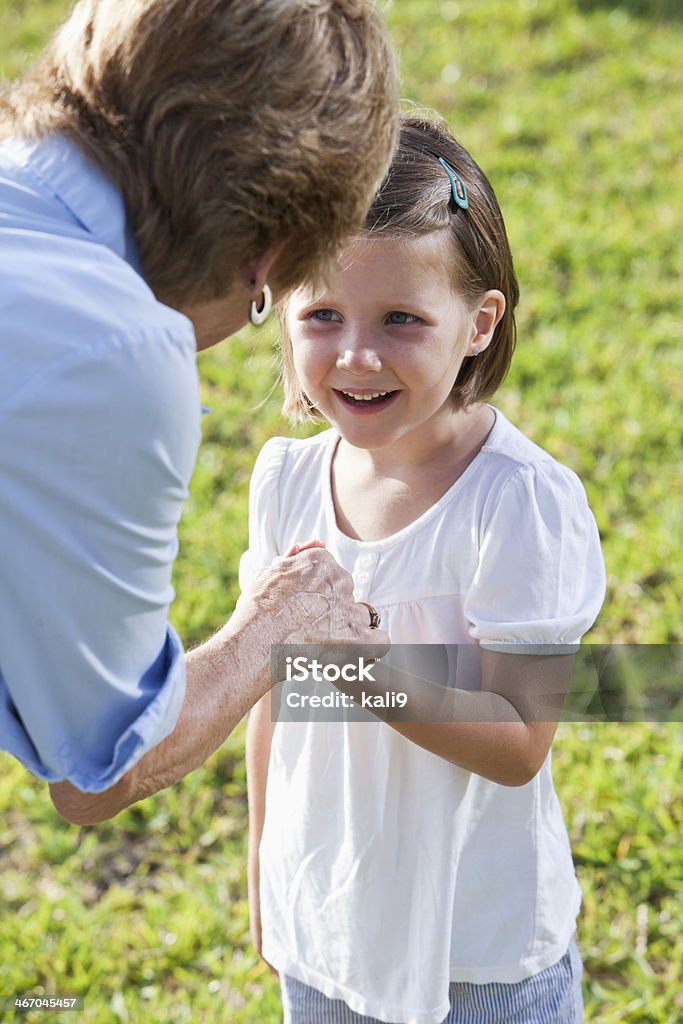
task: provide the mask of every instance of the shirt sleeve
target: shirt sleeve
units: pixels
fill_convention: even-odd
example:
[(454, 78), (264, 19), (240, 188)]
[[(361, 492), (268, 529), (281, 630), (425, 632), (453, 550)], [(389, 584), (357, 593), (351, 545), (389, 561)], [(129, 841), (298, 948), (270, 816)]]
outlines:
[(271, 564), (274, 558), (281, 554), (278, 527), (280, 516), (279, 482), (288, 445), (288, 438), (275, 437), (266, 443), (257, 457), (250, 483), (249, 502), (249, 547), (240, 560), (239, 579), (241, 591), (247, 591), (256, 573)]
[(82, 791), (99, 792), (112, 786), (148, 750), (173, 731), (185, 694), (184, 650), (167, 617), (174, 596), (170, 575), (177, 550), (177, 525), (190, 482), (199, 439), (199, 398), (193, 339), (189, 325), (186, 333), (158, 330), (82, 343), (39, 373), (3, 409), (3, 442), (0, 458), (2, 529), (0, 554), (0, 745), (46, 781), (69, 780)]
[(507, 653), (565, 654), (575, 650), (582, 635), (590, 628), (600, 609), (605, 595), (605, 571), (597, 527), (580, 480), (570, 469), (549, 460), (521, 467), (505, 484), (488, 520), (482, 527), (478, 567), (465, 602), (465, 613), (471, 625), (470, 633), (483, 646)]

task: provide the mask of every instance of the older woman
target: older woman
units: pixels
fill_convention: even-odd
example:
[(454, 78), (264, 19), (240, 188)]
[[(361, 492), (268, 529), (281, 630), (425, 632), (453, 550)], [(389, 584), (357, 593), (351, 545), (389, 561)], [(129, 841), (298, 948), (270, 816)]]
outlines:
[(0, 424), (0, 744), (50, 785), (55, 806), (72, 822), (98, 821), (183, 777), (217, 748), (244, 713), (270, 686), (270, 647), (285, 642), (385, 642), (385, 635), (370, 631), (367, 608), (354, 603), (351, 580), (325, 551), (314, 546), (282, 560), (265, 573), (218, 634), (187, 656), (168, 621), (178, 522), (195, 461), (200, 413), (194, 354), (234, 332), (248, 320), (263, 322), (272, 300), (319, 271), (361, 221), (394, 148), (397, 80), (387, 33), (367, 0), (81, 0), (33, 70), (0, 100)]

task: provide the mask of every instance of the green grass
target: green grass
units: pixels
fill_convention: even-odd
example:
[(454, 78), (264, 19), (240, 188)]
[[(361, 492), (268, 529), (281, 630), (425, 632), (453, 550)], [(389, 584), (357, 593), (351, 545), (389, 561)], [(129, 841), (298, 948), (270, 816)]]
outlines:
[[(523, 430), (582, 475), (598, 520), (608, 569), (608, 598), (592, 639), (650, 644), (681, 642), (680, 506), (681, 400), (683, 182), (680, 137), (683, 114), (683, 8), (673, 0), (395, 0), (387, 15), (401, 53), (405, 96), (440, 111), (490, 175), (505, 212), (522, 288), (517, 356), (497, 403)], [(77, 830), (58, 819), (43, 787), (3, 754), (0, 805), (6, 823), (0, 841), (0, 993), (58, 991), (86, 996), (85, 1021), (274, 1023), (280, 1020), (277, 985), (249, 947), (244, 869), (245, 833), (243, 731), (241, 727), (200, 772), (102, 826)], [(597, 1024), (671, 1024), (682, 1017), (683, 944), (679, 933), (681, 889), (681, 725), (565, 725), (557, 734), (555, 772), (585, 897), (579, 935), (586, 962), (586, 1019)], [(205, 400), (214, 410), (204, 421), (205, 438), (182, 528), (174, 621), (189, 645), (202, 640), (228, 617), (237, 595), (237, 564), (246, 540), (246, 492), (255, 453), (270, 435), (286, 431), (274, 392), (273, 330), (249, 331), (199, 359)], [(1, 71), (18, 74), (69, 5), (59, 0), (0, 1)]]

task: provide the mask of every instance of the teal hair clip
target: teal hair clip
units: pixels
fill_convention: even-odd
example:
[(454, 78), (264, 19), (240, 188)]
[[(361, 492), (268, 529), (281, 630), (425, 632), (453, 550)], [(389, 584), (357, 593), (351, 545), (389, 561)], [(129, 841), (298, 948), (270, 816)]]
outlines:
[(469, 204), (468, 199), (467, 190), (464, 183), (460, 177), (443, 157), (438, 157), (439, 162), (443, 167), (447, 174), (451, 183), (453, 199), (458, 207), (464, 210), (468, 209)]

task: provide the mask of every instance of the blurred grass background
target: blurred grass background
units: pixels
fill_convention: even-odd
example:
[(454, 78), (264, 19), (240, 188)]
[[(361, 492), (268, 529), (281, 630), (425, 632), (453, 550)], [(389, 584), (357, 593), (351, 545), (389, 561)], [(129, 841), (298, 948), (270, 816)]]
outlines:
[[(608, 570), (608, 597), (590, 640), (663, 645), (681, 642), (681, 310), (683, 186), (680, 132), (683, 121), (683, 4), (673, 0), (394, 0), (386, 13), (401, 56), (405, 96), (418, 105), (437, 108), (489, 174), (503, 207), (522, 288), (518, 353), (497, 403), (526, 433), (581, 475), (599, 523)], [(85, 996), (87, 1022), (221, 1022), (273, 1024), (281, 1020), (277, 984), (249, 946), (244, 866), (246, 813), (242, 726), (205, 767), (173, 789), (144, 802), (104, 826), (76, 829), (58, 819), (44, 787), (1, 753), (0, 805), (5, 821), (0, 838), (0, 995), (71, 993)], [(681, 912), (681, 728), (679, 724), (564, 724), (555, 744), (555, 775), (585, 896), (579, 937), (585, 960), (586, 1020), (597, 1023), (671, 1024), (683, 1018)], [(237, 597), (237, 563), (246, 542), (246, 494), (255, 455), (268, 436), (289, 430), (280, 417), (273, 355), (274, 327), (246, 332), (199, 359), (205, 403), (214, 410), (204, 421), (205, 436), (182, 528), (174, 622), (189, 646), (203, 640), (226, 619)], [(69, 7), (65, 0), (0, 0), (0, 72), (9, 77), (19, 74)]]

